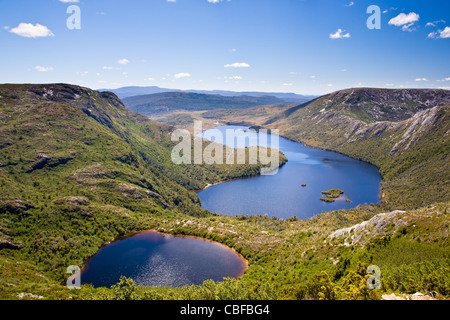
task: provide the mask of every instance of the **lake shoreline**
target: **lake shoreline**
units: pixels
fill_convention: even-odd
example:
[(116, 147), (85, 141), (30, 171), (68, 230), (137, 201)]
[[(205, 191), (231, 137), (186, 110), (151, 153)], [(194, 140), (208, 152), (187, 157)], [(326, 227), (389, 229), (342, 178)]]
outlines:
[[(234, 180), (245, 180), (249, 177), (240, 177), (226, 180), (212, 184), (208, 184), (203, 188), (195, 191), (200, 197), (203, 208), (221, 215), (228, 215), (235, 216), (240, 214), (247, 215), (260, 214), (262, 212), (284, 218), (289, 215), (312, 216), (320, 212), (354, 208), (358, 204), (369, 203), (378, 204), (383, 201), (381, 187), (382, 179), (380, 168), (367, 161), (351, 157), (344, 153), (323, 148), (312, 147), (307, 144), (290, 139), (278, 134), (281, 144), (277, 149), (289, 160), (283, 164), (294, 163), (278, 177), (271, 180), (264, 179), (253, 186), (251, 182), (233, 183), (229, 184), (241, 188), (237, 193), (227, 186), (218, 186)], [(313, 203), (308, 199), (313, 199), (315, 188), (321, 185), (319, 192), (331, 188), (343, 188), (348, 191), (348, 198), (333, 201), (334, 205), (324, 208), (322, 204)], [(306, 176), (309, 180), (308, 184), (314, 187), (313, 191), (309, 188), (301, 194), (297, 194), (293, 187), (280, 193), (286, 186), (295, 184), (294, 179), (304, 183)], [(259, 191), (264, 190), (264, 198), (257, 200), (258, 196), (250, 191), (254, 188)], [(367, 174), (368, 183), (360, 181), (359, 174)], [(232, 128), (245, 130), (248, 126), (239, 125)], [(215, 127), (223, 131), (227, 129), (228, 125)], [(364, 186), (364, 190), (370, 191), (366, 197), (360, 188)], [(244, 199), (252, 199), (257, 202), (253, 205)], [(240, 197), (241, 205), (235, 203), (236, 197)], [(217, 186), (214, 190), (203, 192), (213, 186)], [(280, 204), (276, 199), (284, 199), (284, 204)], [(262, 176), (255, 175), (254, 179)], [(304, 202), (299, 202), (301, 197)], [(255, 132), (260, 134), (265, 132)], [(331, 163), (336, 160), (336, 164)], [(265, 206), (260, 204), (265, 202)]]
[(237, 180), (243, 179), (252, 178), (260, 176), (261, 175), (256, 175), (252, 176), (245, 176), (233, 178), (218, 182), (211, 184), (207, 184), (204, 188), (196, 190), (191, 190), (189, 191), (197, 193), (205, 190), (210, 187), (221, 184), (223, 183), (232, 181)]
[[(243, 176), (229, 179), (211, 184), (207, 184), (204, 188), (196, 190), (191, 190), (189, 191), (197, 193), (205, 190), (210, 187), (215, 186), (226, 182), (235, 181), (233, 180), (249, 179), (259, 177), (262, 175), (260, 174), (256, 174), (258, 175), (247, 176)], [(289, 160), (287, 158), (287, 161), (286, 161), (279, 166), (278, 169), (282, 168)]]
[[(297, 141), (293, 139), (287, 137), (281, 134), (278, 134), (278, 136), (292, 142), (298, 143), (310, 148), (323, 151), (333, 152), (350, 158), (354, 160), (362, 162), (366, 164), (369, 164), (377, 168), (379, 174), (381, 178), (381, 182), (380, 183), (384, 181), (384, 178), (381, 172), (379, 167), (373, 163), (359, 158), (355, 158), (348, 154), (336, 150), (318, 147), (310, 145), (302, 141)], [(245, 124), (243, 124), (239, 122), (223, 122), (227, 125), (234, 126), (241, 126), (250, 128), (250, 127), (255, 125)], [(260, 127), (258, 130), (252, 129), (259, 133), (259, 130), (267, 130), (271, 134), (275, 134), (271, 131), (275, 129), (271, 129), (265, 128), (264, 127), (257, 125)], [(382, 192), (380, 187), (380, 191), (379, 198), (380, 202), (383, 202), (383, 197), (381, 196)]]
[(183, 238), (193, 238), (205, 241), (223, 246), (232, 251), (243, 261), (244, 267), (240, 273), (236, 276), (236, 280), (237, 279), (243, 276), (249, 267), (249, 262), (243, 255), (238, 252), (232, 247), (220, 242), (208, 239), (203, 237), (192, 235), (188, 235), (173, 233), (169, 233), (157, 230), (158, 227), (154, 227), (156, 228), (143, 230), (135, 231), (122, 235), (120, 235), (107, 242), (100, 247), (95, 254), (88, 258), (83, 264), (79, 272), (81, 276), (88, 268), (88, 264), (93, 258), (97, 256), (100, 251), (101, 250), (110, 244), (123, 240), (130, 238), (139, 234), (150, 232), (154, 232), (160, 235), (165, 236), (169, 236)]
[[(380, 168), (376, 165), (374, 164), (369, 161), (363, 160), (359, 158), (355, 158), (350, 155), (347, 154), (336, 150), (318, 147), (310, 145), (302, 141), (297, 141), (293, 139), (287, 137), (281, 134), (277, 135), (289, 141), (301, 144), (305, 146), (313, 149), (331, 152), (346, 156), (354, 160), (361, 161), (361, 162), (375, 166), (378, 170), (379, 172)], [(247, 125), (242, 125), (238, 123), (229, 122), (225, 122), (226, 125), (235, 126), (240, 126), (247, 127), (251, 128)], [(262, 129), (268, 131), (268, 133), (273, 134), (271, 131), (276, 129), (270, 129), (262, 127), (258, 130), (252, 129), (258, 132)], [(380, 176), (382, 176), (381, 173), (380, 171)]]

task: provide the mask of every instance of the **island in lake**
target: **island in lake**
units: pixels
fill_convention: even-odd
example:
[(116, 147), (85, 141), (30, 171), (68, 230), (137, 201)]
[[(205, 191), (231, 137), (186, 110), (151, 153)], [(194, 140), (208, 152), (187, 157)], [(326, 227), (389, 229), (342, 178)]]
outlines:
[(339, 198), (344, 192), (343, 190), (339, 189), (328, 189), (330, 190), (320, 192), (325, 195), (323, 196), (322, 197), (321, 195), (320, 200), (327, 202), (335, 202), (335, 199)]

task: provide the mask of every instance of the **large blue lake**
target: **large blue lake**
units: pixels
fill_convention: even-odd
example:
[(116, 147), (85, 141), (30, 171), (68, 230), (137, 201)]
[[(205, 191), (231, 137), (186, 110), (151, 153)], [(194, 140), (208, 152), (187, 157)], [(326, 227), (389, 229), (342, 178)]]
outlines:
[[(379, 203), (379, 199), (381, 177), (378, 168), (372, 165), (335, 152), (316, 149), (279, 137), (279, 145), (275, 146), (288, 158), (288, 162), (273, 175), (263, 175), (255, 177), (229, 181), (211, 186), (198, 192), (203, 208), (216, 213), (233, 216), (242, 215), (266, 215), (287, 218), (295, 216), (299, 219), (306, 219), (322, 212), (343, 209), (353, 208), (360, 204)], [(236, 147), (240, 148), (258, 145), (270, 147), (271, 134), (248, 132), (247, 127), (237, 126), (221, 126), (203, 132), (203, 137), (212, 141), (217, 141), (214, 135), (219, 131), (227, 138), (223, 143), (231, 147)], [(320, 200), (321, 192), (333, 188), (338, 188), (344, 191), (344, 195), (332, 203), (328, 203)], [(237, 138), (242, 135), (247, 137), (243, 143), (239, 144)], [(234, 138), (230, 139), (230, 129), (234, 129)]]

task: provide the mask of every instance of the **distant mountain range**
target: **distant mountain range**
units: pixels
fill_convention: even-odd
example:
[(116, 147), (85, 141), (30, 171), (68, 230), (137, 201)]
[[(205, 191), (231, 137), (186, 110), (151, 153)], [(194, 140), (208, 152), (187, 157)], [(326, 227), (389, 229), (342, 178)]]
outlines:
[(202, 94), (219, 95), (228, 97), (237, 96), (249, 96), (253, 97), (266, 96), (271, 96), (284, 101), (282, 102), (293, 103), (301, 103), (309, 101), (317, 97), (312, 95), (300, 95), (293, 93), (271, 92), (257, 92), (249, 91), (241, 92), (218, 90), (214, 90), (210, 91), (206, 90), (185, 90), (162, 88), (155, 86), (140, 87), (138, 86), (129, 86), (116, 89), (101, 89), (97, 91), (109, 91), (114, 93), (121, 99), (134, 96), (170, 92), (182, 92)]
[(285, 104), (284, 100), (271, 96), (249, 96), (245, 95), (235, 96), (228, 96), (182, 92), (165, 92), (160, 93), (128, 97), (122, 99), (126, 107), (132, 111), (145, 115), (154, 115), (170, 113), (176, 110), (193, 111), (199, 111), (221, 109), (245, 109), (262, 105)]

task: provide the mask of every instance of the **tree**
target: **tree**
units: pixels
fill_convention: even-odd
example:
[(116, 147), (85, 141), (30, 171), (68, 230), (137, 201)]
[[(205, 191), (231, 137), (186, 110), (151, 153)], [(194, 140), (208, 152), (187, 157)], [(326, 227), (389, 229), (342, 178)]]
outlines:
[(337, 269), (334, 276), (334, 280), (336, 281), (338, 280), (345, 275), (346, 271), (350, 265), (350, 259), (346, 258), (341, 258), (338, 263), (337, 265)]
[(307, 286), (308, 290), (308, 295), (314, 299), (323, 300), (332, 300), (336, 299), (336, 295), (334, 289), (334, 285), (331, 280), (327, 272), (323, 271), (317, 271), (308, 282)]
[(113, 292), (113, 299), (116, 300), (132, 300), (134, 297), (134, 293), (136, 286), (134, 280), (130, 278), (124, 277), (126, 276), (121, 276), (120, 280), (117, 284), (112, 286), (111, 288)]

